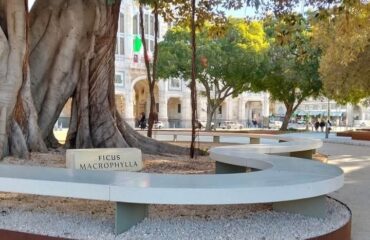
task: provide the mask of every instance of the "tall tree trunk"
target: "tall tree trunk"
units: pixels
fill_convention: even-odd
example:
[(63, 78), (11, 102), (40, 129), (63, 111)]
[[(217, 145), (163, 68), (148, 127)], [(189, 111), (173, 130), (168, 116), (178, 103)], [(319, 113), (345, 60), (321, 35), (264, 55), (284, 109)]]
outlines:
[(156, 105), (154, 93), (154, 87), (157, 80), (157, 72), (158, 52), (158, 42), (159, 26), (158, 5), (158, 1), (154, 1), (154, 51), (153, 55), (152, 72), (152, 92), (150, 93), (151, 99), (151, 108), (149, 116), (149, 118), (148, 137), (152, 137), (152, 132), (154, 121), (158, 121), (158, 110), (156, 107)]
[(195, 0), (191, 0), (192, 13), (191, 14), (191, 34), (192, 56), (192, 61), (191, 78), (191, 82), (190, 86), (191, 92), (191, 96), (192, 118), (192, 131), (191, 138), (190, 153), (190, 157), (194, 159), (195, 149), (196, 128), (197, 110), (197, 104), (196, 100), (197, 96), (196, 87), (196, 42), (195, 35), (196, 37), (195, 15), (196, 5)]
[(76, 88), (82, 72), (86, 70), (86, 63), (93, 53), (91, 50), (94, 26), (99, 20), (99, 15), (102, 14), (98, 8), (92, 6), (97, 4), (96, 0), (89, 1), (92, 7), (86, 7), (87, 4), (80, 0), (75, 1), (69, 0), (64, 0), (42, 1), (39, 0), (35, 2), (30, 14), (30, 51), (31, 87), (32, 94), (39, 117), (39, 124), (44, 139), (48, 138), (52, 133), (54, 125), (67, 101), (73, 94)]
[[(212, 125), (211, 125), (214, 115), (215, 112), (217, 108), (217, 106), (212, 106), (214, 105), (208, 104), (207, 105), (207, 118), (206, 129), (207, 131), (211, 131), (212, 129)], [(207, 102), (209, 103), (209, 101)]]
[(9, 154), (15, 155), (24, 158), (28, 158), (28, 151), (46, 151), (46, 147), (41, 137), (37, 123), (37, 116), (31, 95), (28, 62), (28, 5), (26, 0), (17, 0), (11, 1), (1, 0), (0, 3), (0, 159)]
[(31, 78), (33, 94), (35, 98), (35, 104), (39, 114), (39, 122), (44, 138), (49, 139), (54, 125), (62, 109), (70, 96), (72, 99), (71, 120), (66, 142), (66, 146), (70, 148), (114, 147), (138, 147), (147, 153), (168, 153), (183, 154), (186, 149), (148, 139), (135, 131), (124, 122), (116, 112), (114, 86), (114, 59), (120, 2), (116, 0), (111, 5), (105, 0), (58, 0), (48, 1), (38, 0), (32, 9), (31, 20), (31, 70), (32, 74)]
[[(154, 89), (156, 80), (156, 73), (157, 53), (157, 49), (158, 27), (158, 8), (157, 1), (154, 1), (154, 32), (155, 46), (154, 57), (152, 67), (152, 72), (150, 69), (150, 60), (148, 54), (148, 47), (145, 40), (144, 19), (143, 4), (140, 0), (139, 5), (140, 28), (141, 37), (143, 45), (144, 53), (144, 58), (147, 74), (147, 78), (149, 87), (150, 103), (150, 109), (148, 121), (148, 127), (147, 136), (152, 138), (152, 131), (155, 117), (156, 113), (156, 105), (154, 93)], [(150, 27), (146, 26), (148, 28)]]
[(293, 105), (295, 104), (287, 103), (289, 104), (285, 104), (286, 109), (286, 113), (281, 127), (280, 130), (282, 131), (286, 131), (288, 127), (289, 121), (293, 113)]

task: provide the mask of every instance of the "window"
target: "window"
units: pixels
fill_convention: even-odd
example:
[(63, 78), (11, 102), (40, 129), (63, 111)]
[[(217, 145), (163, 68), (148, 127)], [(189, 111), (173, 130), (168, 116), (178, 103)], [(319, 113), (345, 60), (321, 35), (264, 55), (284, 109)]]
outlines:
[(181, 104), (178, 104), (178, 107), (177, 112), (180, 113), (181, 113)]
[(156, 110), (158, 114), (159, 111), (159, 103), (156, 103)]
[(124, 55), (125, 51), (124, 44), (124, 38), (123, 36), (119, 36), (119, 55)]
[(149, 47), (149, 43), (148, 39), (145, 39), (145, 42), (147, 50), (151, 49)]
[[(144, 26), (145, 42), (147, 49), (148, 52), (154, 52), (154, 17), (153, 15), (148, 13), (144, 13), (143, 19), (144, 21)], [(133, 35), (141, 35), (140, 26), (140, 22), (139, 13), (138, 13), (134, 15), (133, 20)]]
[(124, 72), (119, 72), (121, 73), (116, 73), (115, 76), (115, 84), (119, 86), (123, 86), (123, 88), (125, 84), (123, 83), (125, 83)]
[(126, 54), (125, 53), (125, 41), (124, 36), (118, 35), (117, 38), (115, 50), (115, 54), (122, 55)]
[(144, 33), (147, 34), (150, 32), (148, 31), (149, 29), (149, 16), (150, 15), (146, 14), (144, 16)]
[(177, 78), (171, 78), (173, 79), (169, 79), (169, 90), (181, 90), (181, 80)]
[(305, 105), (304, 108), (305, 110), (309, 110), (309, 106), (307, 105)]
[(150, 35), (154, 36), (154, 18), (152, 14), (150, 17)]
[(133, 34), (137, 35), (139, 31), (138, 30), (138, 22), (139, 22), (138, 18), (138, 14), (136, 14), (135, 16), (134, 14), (133, 21), (133, 26), (132, 24), (133, 28)]
[(318, 110), (318, 105), (313, 105), (313, 110)]
[(218, 114), (222, 114), (222, 106), (219, 106), (218, 110)]
[(122, 13), (120, 13), (119, 22), (119, 31), (120, 33), (124, 33), (124, 14)]
[(154, 52), (154, 40), (150, 40), (149, 43), (150, 41), (150, 47), (149, 48), (151, 52)]

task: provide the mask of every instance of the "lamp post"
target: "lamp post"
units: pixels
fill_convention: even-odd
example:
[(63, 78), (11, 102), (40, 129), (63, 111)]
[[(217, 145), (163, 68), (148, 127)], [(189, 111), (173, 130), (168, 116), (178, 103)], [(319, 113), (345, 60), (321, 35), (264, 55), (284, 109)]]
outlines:
[(326, 126), (325, 137), (327, 140), (329, 136), (329, 129), (330, 125), (329, 127), (330, 112), (330, 101), (328, 97), (327, 101), (328, 99), (328, 105), (327, 114), (327, 118), (325, 126)]

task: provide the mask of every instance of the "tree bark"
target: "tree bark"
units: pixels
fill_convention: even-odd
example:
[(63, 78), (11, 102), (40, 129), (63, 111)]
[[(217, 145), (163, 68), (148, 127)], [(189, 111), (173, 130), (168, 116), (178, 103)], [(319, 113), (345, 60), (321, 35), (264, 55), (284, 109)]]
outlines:
[(65, 146), (71, 148), (137, 147), (141, 148), (143, 152), (156, 154), (166, 153), (183, 154), (186, 149), (172, 145), (155, 141), (151, 141), (137, 133), (124, 122), (116, 111), (114, 85), (114, 60), (120, 1), (116, 0), (113, 4), (108, 4), (106, 0), (63, 0), (43, 1), (39, 0), (34, 5), (31, 16), (31, 71), (32, 91), (35, 98), (35, 103), (39, 116), (39, 124), (42, 130), (43, 139), (48, 139), (48, 143), (53, 142), (52, 129), (62, 109), (70, 96), (72, 98), (71, 120)]
[(293, 108), (294, 102), (293, 104), (289, 103), (285, 103), (286, 111), (286, 112), (282, 125), (280, 129), (282, 131), (286, 131), (289, 123), (289, 121), (293, 113)]
[(153, 1), (154, 9), (154, 52), (153, 57), (152, 70), (150, 70), (150, 60), (148, 54), (148, 47), (146, 44), (145, 37), (144, 22), (143, 3), (139, 2), (140, 29), (141, 37), (143, 45), (144, 53), (144, 58), (147, 74), (147, 78), (149, 87), (150, 103), (150, 109), (148, 121), (148, 127), (147, 136), (152, 138), (152, 131), (155, 119), (157, 114), (156, 111), (156, 105), (154, 93), (154, 89), (156, 80), (156, 75), (157, 55), (158, 45), (157, 47), (158, 33), (159, 22), (158, 15), (158, 5), (157, 1)]
[[(116, 0), (113, 4), (108, 4), (106, 0), (70, 0), (36, 1), (29, 18), (27, 0), (0, 0), (0, 158), (10, 154), (24, 158), (28, 157), (28, 151), (47, 151), (44, 139), (51, 145), (55, 144), (55, 138), (53, 134), (53, 127), (69, 97), (73, 97), (71, 119), (66, 146), (74, 148), (107, 147), (139, 147), (146, 153), (160, 154), (164, 153), (185, 154), (188, 149), (156, 141), (143, 136), (135, 131), (124, 122), (116, 111), (114, 89), (114, 58), (120, 1)], [(28, 44), (28, 29), (30, 29), (30, 44)], [(28, 28), (28, 19), (30, 19), (30, 28)]]
[(191, 96), (192, 118), (192, 131), (191, 138), (190, 153), (190, 157), (194, 159), (195, 151), (196, 126), (197, 112), (197, 104), (196, 97), (197, 99), (196, 84), (196, 40), (195, 38), (196, 34), (195, 29), (196, 31), (195, 21), (195, 17), (196, 5), (195, 0), (191, 0), (191, 5), (192, 9), (191, 16), (191, 35), (192, 57), (192, 61), (191, 78), (191, 82), (190, 86), (191, 92)]
[(39, 117), (39, 125), (41, 129), (43, 138), (47, 138), (53, 130), (54, 125), (67, 101), (74, 93), (81, 76), (81, 72), (88, 73), (86, 66), (93, 53), (91, 50), (92, 46), (94, 27), (97, 27), (102, 11), (97, 7), (98, 1), (93, 0), (86, 3), (80, 0), (75, 1), (69, 0), (55, 0), (51, 1), (36, 1), (30, 13), (30, 51), (31, 87), (32, 94)]
[(217, 107), (218, 106), (214, 107), (216, 106), (211, 106), (211, 104), (208, 104), (207, 107), (207, 118), (206, 129), (207, 131), (211, 131), (212, 129), (211, 123), (213, 119), (215, 111), (216, 111)]
[(28, 151), (46, 151), (46, 147), (41, 137), (37, 123), (37, 115), (35, 111), (33, 100), (31, 96), (28, 61), (28, 6), (26, 0), (19, 0), (9, 1), (1, 0), (0, 3), (0, 159), (9, 154), (24, 158), (28, 158)]

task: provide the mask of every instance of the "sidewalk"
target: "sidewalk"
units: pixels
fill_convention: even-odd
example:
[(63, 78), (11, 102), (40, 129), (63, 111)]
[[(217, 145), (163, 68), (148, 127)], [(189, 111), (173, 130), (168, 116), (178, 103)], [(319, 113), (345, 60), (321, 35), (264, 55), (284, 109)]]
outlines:
[(286, 134), (289, 136), (319, 139), (323, 140), (324, 145), (317, 151), (328, 156), (328, 163), (336, 165), (342, 168), (345, 174), (345, 184), (341, 189), (330, 195), (347, 204), (352, 211), (353, 216), (352, 221), (352, 240), (369, 240), (370, 238), (370, 184), (370, 141), (353, 140), (349, 137), (338, 137), (335, 133), (331, 133), (328, 139), (325, 139), (325, 133), (319, 132), (306, 132), (302, 133), (296, 133)]
[[(341, 144), (359, 146), (365, 146), (370, 147), (370, 141), (354, 140), (351, 139), (351, 137), (340, 137), (336, 136), (336, 133), (330, 133), (328, 139), (325, 138), (325, 132), (302, 132), (298, 133), (293, 133), (283, 134), (285, 135), (294, 137), (305, 138), (320, 139), (325, 143), (330, 143)], [(370, 151), (369, 149), (369, 153), (370, 155)]]
[(370, 198), (370, 148), (367, 146), (358, 146), (343, 144), (324, 143), (323, 147), (318, 150), (320, 153), (329, 155), (329, 163), (336, 165), (342, 168), (345, 174), (345, 182), (344, 187), (330, 195), (347, 204), (351, 209), (353, 214), (352, 223), (352, 240), (366, 240), (370, 239), (370, 208), (369, 204)]

